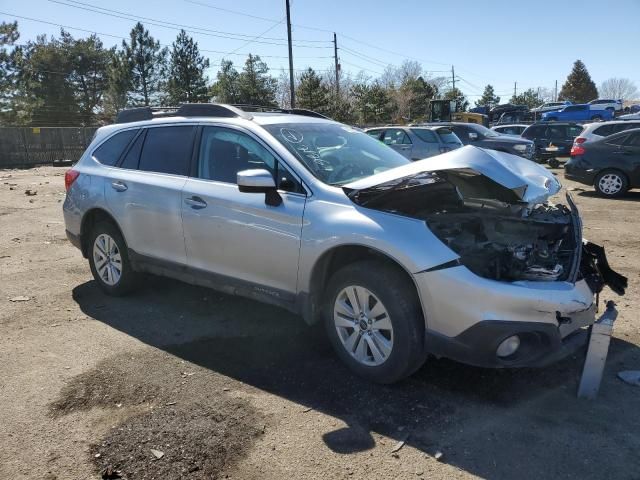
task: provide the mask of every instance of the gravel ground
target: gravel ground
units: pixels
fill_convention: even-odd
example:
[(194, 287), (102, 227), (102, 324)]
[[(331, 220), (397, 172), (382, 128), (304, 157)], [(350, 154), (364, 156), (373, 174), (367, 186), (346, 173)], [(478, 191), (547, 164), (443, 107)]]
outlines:
[(391, 386), (371, 385), (351, 375), (334, 357), (319, 328), (307, 328), (300, 319), (277, 308), (152, 276), (135, 295), (123, 298), (107, 298), (97, 289), (82, 255), (66, 241), (61, 213), (64, 168), (47, 167), (0, 172), (0, 477), (14, 479), (99, 479), (107, 469), (128, 479), (219, 478), (258, 479), (307, 478), (487, 478), (491, 479), (590, 478), (640, 479), (640, 390), (616, 379), (618, 370), (640, 368), (640, 332), (637, 320), (640, 273), (640, 222), (637, 215), (640, 192), (632, 192), (620, 201), (596, 198), (591, 190), (565, 180), (583, 214), (586, 237), (607, 247), (610, 263), (630, 280), (625, 298), (606, 291), (601, 298), (617, 300), (620, 312), (600, 394), (596, 401), (577, 400), (575, 394), (583, 358), (579, 355), (542, 370), (486, 370), (433, 359), (407, 381)]

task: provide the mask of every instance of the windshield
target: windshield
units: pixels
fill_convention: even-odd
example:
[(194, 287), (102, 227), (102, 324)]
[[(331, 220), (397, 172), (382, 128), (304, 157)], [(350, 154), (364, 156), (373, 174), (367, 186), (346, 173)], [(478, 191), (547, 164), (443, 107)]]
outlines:
[(475, 124), (467, 124), (465, 125), (469, 127), (473, 130), (480, 135), (486, 137), (499, 137), (500, 135), (496, 132), (489, 129), (481, 125)]
[(345, 125), (334, 123), (312, 123), (306, 124), (291, 123), (264, 125), (264, 128), (294, 155), (318, 178), (324, 182), (333, 185), (341, 185), (393, 168), (409, 163), (407, 159), (389, 147), (363, 132)]

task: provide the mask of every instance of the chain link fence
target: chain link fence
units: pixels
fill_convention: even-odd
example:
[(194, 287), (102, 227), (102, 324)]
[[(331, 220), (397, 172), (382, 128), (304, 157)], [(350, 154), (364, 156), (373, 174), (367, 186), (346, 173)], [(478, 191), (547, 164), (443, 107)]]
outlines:
[(37, 165), (72, 162), (77, 161), (91, 141), (94, 134), (98, 127), (0, 127), (0, 168), (27, 168)]

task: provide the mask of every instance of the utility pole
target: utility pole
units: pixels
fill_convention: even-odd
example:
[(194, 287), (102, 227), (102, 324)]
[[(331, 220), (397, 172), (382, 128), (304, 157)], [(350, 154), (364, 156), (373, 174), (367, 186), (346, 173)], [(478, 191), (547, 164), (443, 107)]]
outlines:
[(555, 82), (554, 97), (554, 101), (557, 101), (558, 94), (557, 91), (557, 79)]
[(335, 31), (333, 35), (334, 51), (335, 72), (336, 92), (336, 105), (338, 104), (339, 92), (339, 74), (340, 66), (338, 60), (338, 56), (337, 37)]
[(514, 92), (513, 97), (515, 98), (517, 95), (517, 82), (514, 82)]
[(295, 108), (294, 73), (293, 67), (292, 44), (291, 26), (290, 9), (290, 4), (289, 0), (285, 0), (286, 2), (287, 31), (288, 37), (289, 66), (290, 74), (290, 99), (291, 109)]
[(452, 64), (452, 70), (451, 68), (452, 74), (452, 90), (456, 91), (455, 90), (455, 74), (454, 67)]

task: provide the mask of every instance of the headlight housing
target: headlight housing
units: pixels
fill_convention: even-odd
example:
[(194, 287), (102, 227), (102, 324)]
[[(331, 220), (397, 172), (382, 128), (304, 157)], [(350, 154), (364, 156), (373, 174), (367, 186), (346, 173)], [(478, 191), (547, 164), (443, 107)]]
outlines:
[(525, 144), (516, 144), (515, 146), (514, 144), (514, 149), (519, 152), (523, 152), (527, 151), (528, 146)]

